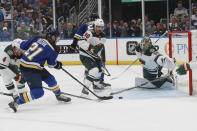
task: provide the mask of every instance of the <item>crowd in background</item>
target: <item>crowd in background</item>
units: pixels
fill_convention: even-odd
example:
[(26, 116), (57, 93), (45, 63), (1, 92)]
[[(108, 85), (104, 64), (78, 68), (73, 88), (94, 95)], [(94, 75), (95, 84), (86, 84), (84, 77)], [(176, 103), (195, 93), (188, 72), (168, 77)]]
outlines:
[[(167, 22), (159, 22), (155, 23), (155, 22), (153, 19), (149, 20), (149, 16), (147, 14), (145, 17), (145, 32), (147, 36), (161, 36), (166, 30), (175, 31), (187, 31), (197, 29), (197, 5), (193, 6), (192, 9), (192, 16), (193, 17), (189, 18), (188, 8), (187, 10), (183, 5), (181, 1), (180, 0), (177, 4), (177, 8), (174, 9), (174, 13), (170, 15), (169, 30), (167, 27)], [(142, 36), (142, 22), (141, 18), (137, 18), (139, 19), (133, 19), (129, 22), (125, 22), (124, 20), (114, 21), (112, 25), (112, 37), (137, 37)], [(109, 35), (109, 24), (107, 24), (105, 30), (104, 30), (108, 37)], [(191, 27), (190, 24), (190, 19), (191, 21)]]
[[(5, 21), (0, 26), (0, 40), (11, 40), (13, 33), (14, 38), (18, 38), (27, 39), (33, 37), (40, 36), (44, 36), (48, 27), (53, 24), (53, 13), (51, 0), (12, 0), (12, 4), (9, 0), (1, 0), (1, 8), (5, 14)], [(192, 7), (192, 16), (190, 19), (189, 16), (188, 9), (184, 8), (182, 3), (180, 0), (177, 4), (177, 8), (175, 8), (173, 13), (170, 16), (169, 31), (186, 31), (194, 29), (197, 29), (197, 7), (195, 6)], [(141, 17), (137, 19), (133, 19), (129, 22), (122, 20), (124, 19), (118, 20), (114, 20), (112, 24), (112, 37), (137, 37), (142, 36), (142, 22)], [(145, 29), (146, 35), (151, 36), (159, 36), (163, 34), (167, 30), (168, 30), (166, 21), (164, 22), (156, 22), (152, 19), (149, 19), (149, 15), (145, 15)], [(56, 0), (56, 19), (63, 17), (65, 21), (69, 15), (69, 11), (71, 7), (75, 4), (76, 0)], [(66, 24), (66, 20), (59, 29), (61, 39), (62, 38), (73, 38), (74, 35), (77, 29), (77, 25), (73, 23), (67, 23)], [(111, 36), (110, 35), (110, 24), (106, 23), (104, 31), (107, 37)], [(84, 19), (84, 22), (89, 20), (88, 19)], [(190, 21), (192, 22), (190, 27)], [(10, 8), (13, 7), (13, 10)], [(10, 19), (13, 18), (13, 21)]]

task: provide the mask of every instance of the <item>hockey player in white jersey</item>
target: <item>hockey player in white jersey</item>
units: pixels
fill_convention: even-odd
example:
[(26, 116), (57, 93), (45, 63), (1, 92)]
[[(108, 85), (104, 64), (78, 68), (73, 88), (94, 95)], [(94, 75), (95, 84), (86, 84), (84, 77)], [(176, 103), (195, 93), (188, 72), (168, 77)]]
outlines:
[[(173, 60), (166, 56), (164, 56), (158, 52), (158, 47), (153, 45), (150, 38), (148, 37), (144, 37), (141, 41), (136, 47), (136, 54), (138, 58), (142, 65), (143, 69), (143, 77), (149, 81), (153, 81), (154, 80), (162, 75), (162, 68), (166, 68), (170, 71), (171, 71), (175, 68), (175, 64)], [(155, 87), (160, 88), (166, 81), (171, 82), (172, 82), (172, 79), (166, 78), (167, 79), (162, 79), (157, 81), (151, 82), (153, 83), (149, 84)], [(139, 79), (136, 79), (136, 85), (137, 85), (141, 84)]]
[[(89, 89), (93, 84), (94, 89), (96, 89), (100, 90), (104, 89), (103, 85), (100, 82), (101, 70), (101, 66), (100, 66), (102, 59), (101, 52), (103, 49), (105, 41), (106, 43), (106, 38), (104, 38), (104, 33), (102, 32), (104, 27), (104, 23), (102, 19), (97, 19), (94, 23), (92, 32), (89, 30), (84, 33), (84, 36), (83, 34), (84, 39), (82, 39), (78, 42), (79, 48), (80, 59), (83, 65), (88, 69), (88, 74), (85, 76), (84, 83)], [(89, 93), (84, 89), (83, 88), (82, 93), (87, 94)]]
[[(20, 48), (20, 43), (23, 41), (20, 39), (15, 39), (11, 44), (7, 46), (3, 49), (1, 49), (0, 54), (0, 74), (4, 83), (5, 87), (7, 88), (9, 92), (13, 94), (13, 99), (15, 100), (21, 92), (22, 93), (26, 91), (25, 85), (25, 81), (21, 75), (20, 71), (17, 65), (20, 61), (21, 56), (23, 52)], [(16, 83), (17, 89), (15, 88), (15, 84), (13, 83), (13, 79)]]
[(192, 61), (189, 63), (185, 63), (180, 65), (176, 70), (177, 74), (182, 75), (184, 75), (188, 73), (186, 72), (192, 69), (197, 69), (197, 61)]

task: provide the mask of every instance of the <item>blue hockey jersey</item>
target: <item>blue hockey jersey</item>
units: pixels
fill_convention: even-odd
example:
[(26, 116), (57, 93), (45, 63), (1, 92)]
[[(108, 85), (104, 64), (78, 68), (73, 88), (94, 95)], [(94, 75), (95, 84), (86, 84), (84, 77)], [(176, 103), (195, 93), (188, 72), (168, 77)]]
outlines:
[(79, 39), (81, 39), (82, 38), (84, 33), (88, 30), (88, 26), (92, 24), (92, 22), (87, 22), (89, 23), (85, 23), (80, 26), (77, 30), (77, 31), (74, 36), (74, 38)]
[(42, 69), (44, 66), (45, 62), (47, 62), (49, 67), (53, 67), (56, 66), (57, 62), (56, 61), (58, 54), (56, 47), (57, 46), (50, 41), (45, 39), (39, 38), (34, 38), (32, 39), (27, 40), (29, 41), (25, 41), (20, 44), (20, 48), (23, 50), (25, 50), (25, 52), (22, 56), (22, 58), (20, 64), (24, 67), (28, 68), (32, 68), (42, 70)]

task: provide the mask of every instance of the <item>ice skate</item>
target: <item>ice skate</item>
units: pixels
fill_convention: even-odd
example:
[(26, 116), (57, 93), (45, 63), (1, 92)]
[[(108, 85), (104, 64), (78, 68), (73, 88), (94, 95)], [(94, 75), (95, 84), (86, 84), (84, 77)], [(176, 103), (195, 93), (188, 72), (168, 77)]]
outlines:
[(11, 109), (15, 112), (17, 112), (18, 104), (14, 101), (12, 102), (11, 102), (8, 104), (10, 108)]
[(66, 95), (61, 94), (60, 95), (56, 95), (56, 97), (58, 101), (69, 102), (71, 101), (71, 98), (64, 96)]

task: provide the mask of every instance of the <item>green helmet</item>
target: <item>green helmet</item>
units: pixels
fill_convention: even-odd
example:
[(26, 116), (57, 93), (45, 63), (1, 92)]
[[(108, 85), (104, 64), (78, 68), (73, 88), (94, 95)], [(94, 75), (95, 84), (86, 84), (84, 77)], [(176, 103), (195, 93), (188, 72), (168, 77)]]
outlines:
[(140, 44), (140, 48), (143, 49), (147, 47), (152, 44), (150, 37), (145, 36), (141, 41)]

